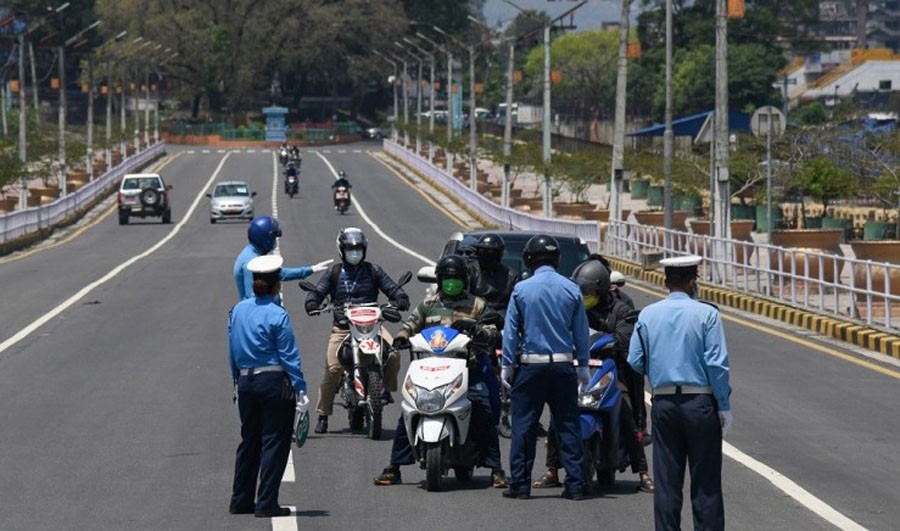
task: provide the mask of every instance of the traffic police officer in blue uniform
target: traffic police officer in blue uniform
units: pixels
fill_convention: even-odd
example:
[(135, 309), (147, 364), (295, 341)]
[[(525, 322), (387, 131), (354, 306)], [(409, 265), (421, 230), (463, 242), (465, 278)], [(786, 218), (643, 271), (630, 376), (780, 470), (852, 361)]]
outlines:
[[(560, 258), (560, 246), (554, 237), (546, 235), (536, 235), (527, 242), (523, 254), (524, 265), (533, 271), (533, 276), (516, 284), (507, 311), (503, 333), (503, 352), (501, 376), (504, 385), (511, 387), (512, 430), (510, 455), (511, 487), (503, 492), (503, 497), (525, 499), (530, 498), (531, 476), (535, 455), (537, 425), (545, 403), (549, 405), (555, 429), (559, 435), (561, 460), (567, 473), (562, 497), (579, 500), (585, 498), (584, 456), (579, 425), (577, 399), (579, 386), (587, 384), (589, 379), (589, 328), (581, 292), (576, 284), (556, 272)], [(513, 383), (513, 366), (517, 362), (518, 368)], [(578, 363), (577, 371), (573, 364), (573, 354)]]
[(698, 530), (722, 530), (725, 524), (721, 481), (722, 441), (733, 421), (730, 409), (729, 363), (723, 328), (718, 310), (714, 306), (697, 301), (697, 270), (702, 258), (697, 255), (663, 259), (668, 298), (643, 308), (630, 341), (628, 362), (637, 372), (647, 375), (653, 391), (651, 416), (654, 444), (653, 459), (657, 477), (654, 499), (655, 526), (657, 530), (680, 530), (685, 463), (689, 464), (691, 475), (691, 492), (694, 526)]
[[(280, 291), (283, 259), (275, 254), (254, 258), (246, 266), (252, 274), (254, 297), (242, 300), (232, 308), (229, 319), (230, 372), (236, 386), (241, 424), (241, 442), (237, 449), (232, 496), (229, 509), (232, 514), (254, 514), (258, 517), (288, 516), (291, 511), (277, 503), (281, 480), (289, 455), (295, 412), (305, 413), (309, 403), (306, 393), (306, 383), (300, 368), (300, 356), (289, 316), (284, 308), (276, 303), (276, 296)], [(257, 493), (257, 477), (259, 477), (259, 489)]]
[[(248, 226), (248, 244), (241, 252), (234, 263), (233, 272), (240, 300), (253, 297), (253, 275), (246, 267), (249, 261), (256, 257), (269, 254), (275, 249), (277, 240), (282, 234), (278, 220), (268, 216), (261, 216), (253, 219)], [(297, 268), (282, 268), (282, 281), (300, 280), (307, 277), (316, 272), (324, 271), (334, 260), (330, 259), (311, 266), (305, 266)]]

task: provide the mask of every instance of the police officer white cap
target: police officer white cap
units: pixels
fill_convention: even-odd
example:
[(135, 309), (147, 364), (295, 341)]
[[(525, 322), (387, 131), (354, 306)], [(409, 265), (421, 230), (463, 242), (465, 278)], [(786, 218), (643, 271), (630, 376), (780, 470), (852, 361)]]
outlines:
[(252, 273), (259, 274), (274, 273), (281, 269), (284, 261), (282, 257), (277, 255), (264, 255), (251, 259), (247, 264), (247, 270)]
[(610, 271), (610, 281), (612, 284), (625, 283), (626, 279), (622, 273), (618, 271)]
[(683, 256), (667, 258), (660, 261), (660, 264), (665, 267), (665, 271), (667, 275), (674, 274), (681, 276), (683, 275), (696, 274), (697, 267), (702, 261), (702, 257), (695, 255), (686, 255), (688, 256)]

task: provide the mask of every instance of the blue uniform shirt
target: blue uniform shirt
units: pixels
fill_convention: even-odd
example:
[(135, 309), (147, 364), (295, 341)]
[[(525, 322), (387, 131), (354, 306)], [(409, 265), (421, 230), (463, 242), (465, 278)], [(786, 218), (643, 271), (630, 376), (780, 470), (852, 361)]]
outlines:
[(589, 357), (589, 328), (581, 292), (577, 285), (548, 266), (540, 266), (533, 276), (516, 284), (513, 290), (507, 310), (503, 332), (503, 366), (513, 365), (517, 352), (529, 354), (574, 353), (574, 357), (581, 363), (587, 364)]
[[(247, 263), (254, 258), (262, 255), (252, 244), (248, 244), (241, 252), (236, 259), (233, 270), (235, 280), (240, 300), (254, 297), (252, 288), (253, 282), (252, 273), (246, 269)], [(312, 268), (307, 266), (297, 268), (281, 268), (281, 281), (299, 280), (307, 277), (312, 274)]]
[(295, 391), (306, 391), (306, 384), (300, 368), (300, 353), (293, 333), (291, 321), (286, 310), (275, 302), (275, 298), (271, 296), (247, 298), (235, 305), (232, 309), (229, 320), (229, 342), (231, 375), (235, 382), (239, 376), (239, 370), (274, 365), (280, 365), (288, 376)]
[(730, 394), (728, 354), (723, 329), (718, 310), (709, 305), (693, 300), (685, 293), (673, 292), (666, 299), (648, 306), (642, 310), (630, 341), (628, 362), (638, 373), (647, 374), (652, 388), (676, 385), (711, 386), (721, 411), (730, 411)]

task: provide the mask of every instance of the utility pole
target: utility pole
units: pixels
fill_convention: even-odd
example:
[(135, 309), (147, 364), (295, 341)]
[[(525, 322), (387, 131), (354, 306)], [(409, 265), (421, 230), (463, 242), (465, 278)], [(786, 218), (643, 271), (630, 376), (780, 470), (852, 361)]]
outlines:
[(786, 71), (782, 78), (783, 94), (783, 113), (785, 117), (785, 124), (787, 121), (790, 105), (789, 91), (788, 90), (789, 85), (795, 85), (798, 81), (789, 77)]
[(627, 78), (627, 51), (629, 27), (629, 17), (631, 0), (623, 0), (620, 27), (617, 80), (613, 142), (610, 208), (610, 221), (621, 221), (621, 196), (623, 187), (624, 171), (624, 145)]
[(504, 136), (503, 153), (505, 160), (504, 165), (501, 201), (501, 206), (509, 208), (509, 184), (511, 169), (510, 159), (511, 155), (511, 142), (512, 126), (511, 119), (513, 95), (515, 40), (510, 39), (509, 44), (509, 55), (507, 71), (506, 104), (506, 110), (504, 122)]
[[(727, 50), (727, 13), (726, 0), (716, 0), (716, 50), (715, 54), (716, 70), (715, 107), (715, 168), (716, 188), (715, 207), (713, 220), (714, 232), (710, 232), (718, 239), (714, 248), (714, 255), (720, 265), (726, 258), (727, 251), (724, 240), (730, 237), (730, 197), (728, 93)], [(716, 268), (716, 275), (720, 277), (724, 274), (724, 268)]]
[(664, 211), (665, 247), (666, 251), (671, 249), (671, 231), (673, 227), (672, 180), (672, 168), (674, 152), (674, 137), (672, 127), (673, 88), (672, 86), (673, 25), (672, 0), (666, 0), (665, 8), (666, 12), (665, 91), (665, 119), (664, 142), (664, 161), (663, 165), (664, 183), (664, 196), (663, 205)]
[(86, 166), (89, 181), (93, 181), (94, 175), (93, 165), (94, 159), (93, 154), (94, 96), (94, 79), (93, 68), (94, 60), (93, 51), (88, 54), (88, 105), (87, 110), (86, 161)]
[(469, 128), (470, 130), (470, 144), (469, 149), (470, 153), (470, 187), (473, 191), (477, 191), (477, 151), (476, 118), (475, 67), (474, 69), (475, 59), (475, 45), (468, 46), (469, 58), (470, 96)]
[(24, 31), (18, 34), (19, 84), (19, 141), (18, 152), (20, 161), (22, 165), (20, 181), (19, 207), (21, 211), (27, 208), (27, 200), (28, 190), (25, 170), (27, 153), (26, 146), (26, 110), (25, 87), (25, 70), (24, 66), (25, 46), (25, 36)]
[(65, 67), (65, 45), (58, 46), (59, 88), (59, 104), (58, 115), (59, 135), (58, 146), (59, 174), (58, 179), (61, 189), (61, 195), (65, 197), (67, 188), (66, 177), (66, 142), (65, 137), (66, 115)]
[(552, 189), (550, 175), (551, 153), (550, 131), (551, 121), (551, 90), (550, 67), (550, 36), (551, 24), (545, 24), (543, 31), (543, 52), (544, 56), (543, 71), (543, 92), (542, 157), (544, 167), (543, 200), (543, 215), (548, 218), (552, 216)]

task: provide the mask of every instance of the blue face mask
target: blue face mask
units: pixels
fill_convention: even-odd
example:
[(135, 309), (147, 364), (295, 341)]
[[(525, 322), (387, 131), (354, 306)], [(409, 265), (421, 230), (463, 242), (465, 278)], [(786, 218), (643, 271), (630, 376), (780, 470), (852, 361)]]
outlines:
[(345, 259), (348, 264), (353, 265), (357, 265), (362, 261), (363, 257), (363, 250), (349, 250), (345, 252)]

